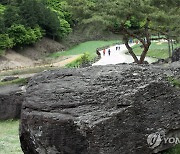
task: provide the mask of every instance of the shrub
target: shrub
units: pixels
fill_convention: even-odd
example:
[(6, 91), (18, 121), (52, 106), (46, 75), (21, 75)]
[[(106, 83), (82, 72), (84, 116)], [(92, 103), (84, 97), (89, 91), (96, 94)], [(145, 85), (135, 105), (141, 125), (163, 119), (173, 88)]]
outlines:
[(11, 38), (12, 38), (15, 45), (20, 46), (24, 44), (25, 44), (25, 43), (29, 38), (28, 39), (28, 34), (26, 28), (25, 29), (24, 25), (13, 25), (9, 28), (8, 29), (8, 33), (10, 37)]
[(33, 29), (34, 30), (34, 34), (36, 35), (37, 40), (40, 40), (43, 36), (44, 34), (45, 36), (45, 32), (38, 26)]
[(81, 57), (74, 61), (66, 65), (66, 67), (71, 68), (73, 68), (86, 67), (90, 65), (92, 59), (90, 55), (88, 53), (84, 53)]
[(18, 46), (27, 45), (35, 43), (37, 41), (42, 38), (42, 36), (41, 29), (39, 27), (33, 28), (35, 29), (27, 28), (23, 25), (12, 25), (9, 29), (8, 27), (8, 31), (10, 38), (12, 38), (15, 45)]
[(7, 48), (12, 48), (14, 44), (13, 45), (13, 41), (11, 38), (10, 39), (8, 34), (0, 34), (0, 50), (9, 49)]
[(65, 20), (64, 19), (60, 19), (60, 28), (61, 38), (67, 36), (72, 30), (69, 23)]

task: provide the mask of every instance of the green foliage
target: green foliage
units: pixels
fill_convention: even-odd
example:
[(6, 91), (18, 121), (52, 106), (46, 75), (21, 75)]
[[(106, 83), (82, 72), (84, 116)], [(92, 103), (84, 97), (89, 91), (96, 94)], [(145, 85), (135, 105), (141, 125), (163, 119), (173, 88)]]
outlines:
[(91, 61), (92, 61), (92, 57), (87, 53), (84, 53), (83, 55), (76, 60), (66, 65), (66, 67), (71, 68), (76, 68), (89, 66)]
[(18, 46), (22, 46), (20, 45), (26, 44), (29, 39), (28, 31), (26, 29), (23, 25), (12, 25), (8, 30), (9, 35), (13, 40), (13, 42)]
[[(42, 36), (46, 34), (48, 36), (54, 39), (61, 39), (66, 36), (71, 32), (71, 27), (69, 23), (70, 20), (71, 22), (71, 17), (69, 12), (67, 10), (67, 5), (66, 1), (52, 0), (54, 1), (44, 0), (10, 0), (6, 1), (2, 0), (0, 6), (0, 34), (8, 34), (10, 38), (11, 41), (12, 38), (13, 42), (13, 46), (22, 46), (32, 44), (38, 41)], [(8, 48), (13, 47), (7, 43), (9, 42), (7, 38), (2, 42), (0, 42), (1, 46)]]
[[(161, 59), (165, 59), (169, 57), (168, 48), (168, 44), (167, 42), (161, 43), (156, 43), (154, 41), (151, 45), (147, 54), (147, 56), (156, 58)], [(136, 45), (132, 47), (135, 54), (139, 56), (140, 55), (141, 55), (142, 50), (140, 46), (141, 45)], [(177, 45), (177, 48), (180, 44), (175, 45), (173, 46), (176, 47)]]
[(66, 10), (67, 6), (67, 5), (66, 1), (52, 0), (47, 0), (47, 3), (51, 10), (57, 14), (59, 21), (59, 28), (60, 38), (62, 38), (68, 35), (72, 30), (70, 24), (72, 21), (71, 22), (71, 17), (70, 13)]
[(44, 34), (45, 36), (45, 32), (38, 26), (36, 26), (33, 30), (36, 37), (36, 40), (38, 40), (42, 38), (43, 36)]
[(155, 25), (154, 25), (156, 29), (164, 34), (166, 34), (168, 38), (172, 38), (178, 40), (180, 40), (180, 34), (179, 36), (180, 30), (180, 25), (179, 27), (180, 21), (180, 1), (178, 0), (152, 0), (152, 5), (154, 5), (158, 11), (157, 11), (152, 14), (152, 20), (155, 21)]
[(0, 33), (4, 33), (5, 31), (5, 27), (4, 20), (1, 16), (0, 19)]
[[(174, 85), (175, 87), (180, 88), (180, 79), (174, 78), (174, 77), (168, 77), (168, 80), (171, 84)], [(180, 147), (179, 148), (180, 148)], [(180, 150), (180, 149), (179, 150)]]
[(49, 5), (47, 6), (43, 1), (31, 0), (23, 0), (21, 4), (20, 5), (20, 13), (21, 17), (23, 20), (23, 24), (24, 24), (30, 27), (34, 27), (38, 25), (43, 29), (45, 30), (47, 35), (52, 38), (55, 39), (63, 38), (65, 36), (70, 32), (71, 32), (70, 24), (67, 22), (65, 17), (64, 12), (56, 3), (58, 2), (54, 1), (50, 3), (46, 3)]
[(64, 19), (60, 19), (60, 28), (61, 38), (62, 38), (68, 35), (72, 30), (69, 23), (65, 20)]
[(14, 44), (12, 39), (8, 37), (10, 36), (7, 34), (0, 34), (0, 50), (9, 49), (7, 48), (12, 48)]
[[(179, 0), (175, 0), (176, 2), (168, 6), (169, 3), (163, 3), (163, 1), (169, 1), (167, 0), (161, 0), (160, 6), (162, 5), (164, 7), (159, 7), (156, 3), (153, 3), (153, 1), (159, 1), (157, 0), (108, 0), (105, 1), (101, 0), (68, 0), (70, 7), (71, 12), (72, 10), (73, 17), (75, 21), (82, 25), (90, 26), (94, 26), (93, 30), (95, 28), (101, 30), (106, 30), (111, 31), (117, 34), (123, 35), (123, 38), (127, 47), (128, 47), (128, 38), (136, 38), (142, 43), (143, 47), (141, 54), (140, 60), (137, 59), (132, 50), (128, 48), (136, 63), (143, 63), (145, 57), (148, 51), (151, 44), (150, 36), (154, 33), (158, 33), (170, 36), (169, 33), (177, 36), (179, 34), (178, 31), (180, 22), (179, 17), (180, 11), (179, 13), (180, 8), (178, 4)], [(173, 20), (175, 22), (172, 24)]]
[(5, 30), (5, 25), (3, 15), (6, 8), (4, 8), (6, 7), (0, 4), (0, 33), (3, 33)]
[(5, 6), (0, 4), (0, 14), (1, 16), (4, 12), (5, 8)]
[(174, 147), (168, 150), (166, 150), (166, 152), (161, 153), (164, 154), (180, 154), (180, 144), (179, 144)]
[[(44, 9), (44, 5), (43, 5), (37, 1), (35, 0), (22, 0), (22, 1), (19, 5), (18, 7), (20, 11), (20, 15), (23, 21), (23, 24), (29, 26), (29, 27), (33, 27), (37, 25), (36, 24), (39, 22), (37, 21), (41, 19), (39, 18), (44, 18), (42, 17)], [(39, 11), (39, 15), (38, 13)]]
[(42, 36), (40, 28), (36, 27), (35, 29), (27, 28), (23, 25), (13, 25), (9, 28), (8, 29), (8, 33), (10, 37), (11, 38), (12, 38), (15, 45), (18, 46), (33, 44), (34, 43), (41, 38), (42, 38)]
[(17, 7), (13, 6), (7, 6), (6, 10), (4, 11), (4, 15), (3, 16), (5, 25), (7, 28), (14, 24), (20, 24), (21, 22), (20, 16), (19, 15), (19, 11)]
[(58, 0), (47, 0), (47, 5), (57, 13), (60, 18), (60, 19), (64, 19), (70, 24), (72, 24), (72, 19), (71, 15), (72, 16), (68, 9), (69, 7), (67, 2), (65, 1), (67, 0), (60, 0), (62, 1)]

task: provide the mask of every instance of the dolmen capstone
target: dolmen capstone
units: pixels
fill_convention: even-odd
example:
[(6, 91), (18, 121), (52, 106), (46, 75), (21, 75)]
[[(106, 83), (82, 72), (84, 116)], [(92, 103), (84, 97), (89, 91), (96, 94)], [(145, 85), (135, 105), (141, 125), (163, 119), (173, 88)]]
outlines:
[[(25, 154), (150, 154), (159, 152), (172, 147), (177, 144), (180, 137), (180, 90), (176, 88), (168, 81), (168, 77), (173, 76), (180, 77), (180, 64), (175, 67), (168, 66), (164, 68), (159, 66), (143, 65), (138, 66), (134, 64), (129, 65), (125, 64), (120, 65), (99, 66), (77, 69), (62, 69), (54, 71), (47, 71), (39, 74), (32, 78), (28, 85), (25, 100), (22, 109), (20, 129), (20, 136), (21, 146)], [(171, 138), (175, 139), (173, 143)]]

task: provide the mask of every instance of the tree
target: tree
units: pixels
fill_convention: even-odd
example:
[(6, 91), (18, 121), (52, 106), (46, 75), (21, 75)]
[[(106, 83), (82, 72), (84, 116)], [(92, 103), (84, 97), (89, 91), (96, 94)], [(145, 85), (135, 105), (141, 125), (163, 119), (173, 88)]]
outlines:
[(56, 13), (58, 17), (59, 21), (59, 31), (61, 35), (61, 39), (62, 38), (66, 36), (72, 31), (71, 27), (72, 21), (71, 15), (67, 9), (65, 8), (69, 7), (66, 5), (68, 5), (66, 1), (52, 0), (47, 0), (46, 3), (51, 10), (52, 11)]
[(13, 40), (14, 46), (18, 46), (29, 45), (34, 43), (38, 40), (42, 38), (42, 34), (40, 34), (41, 32), (39, 31), (41, 31), (39, 27), (37, 27), (33, 29), (29, 27), (26, 27), (23, 25), (18, 24), (20, 25), (13, 25), (9, 28), (8, 29), (8, 33), (10, 38)]
[(171, 57), (171, 53), (173, 50), (173, 40), (179, 41), (180, 39), (180, 34), (179, 36), (180, 30), (180, 1), (178, 0), (152, 0), (153, 5), (161, 11), (157, 12), (154, 16), (155, 21), (158, 23), (154, 29), (156, 31), (161, 34), (165, 36), (165, 39), (169, 40), (168, 41), (169, 53), (169, 57)]
[(8, 34), (0, 34), (0, 49), (2, 50), (10, 48), (12, 48), (14, 44), (13, 45), (13, 40), (9, 38)]
[[(19, 4), (20, 6), (20, 13), (21, 17), (24, 21), (23, 24), (25, 25), (33, 28), (37, 26), (38, 25), (43, 29), (46, 31), (46, 35), (54, 39), (58, 39), (63, 37), (65, 32), (63, 28), (67, 28), (66, 31), (69, 28), (67, 24), (63, 24), (58, 16), (58, 15), (57, 11), (55, 11), (48, 7), (44, 1), (30, 0), (21, 0), (23, 1)], [(66, 25), (68, 27), (65, 27)], [(64, 27), (62, 27), (63, 25)]]
[[(74, 19), (77, 19), (78, 24), (86, 24), (86, 25), (90, 24), (91, 26), (95, 25), (96, 27), (99, 26), (99, 29), (104, 29), (122, 35), (126, 46), (129, 52), (134, 59), (135, 62), (141, 64), (143, 63), (147, 53), (151, 44), (151, 35), (154, 30), (157, 30), (157, 27), (160, 26), (161, 22), (157, 22), (157, 20), (155, 17), (159, 12), (163, 12), (162, 8), (158, 8), (153, 2), (156, 0), (111, 0), (76, 0), (78, 1), (69, 0), (69, 5), (71, 5), (70, 9), (71, 9)], [(143, 50), (139, 60), (135, 54), (134, 54), (133, 50), (130, 46), (128, 41), (131, 37), (139, 40), (142, 43)], [(165, 16), (163, 19), (167, 22), (170, 18)]]
[(16, 24), (20, 24), (21, 22), (20, 16), (19, 15), (19, 11), (17, 7), (13, 6), (7, 6), (6, 10), (4, 11), (4, 15), (3, 16), (5, 25), (7, 28), (12, 26), (10, 25)]

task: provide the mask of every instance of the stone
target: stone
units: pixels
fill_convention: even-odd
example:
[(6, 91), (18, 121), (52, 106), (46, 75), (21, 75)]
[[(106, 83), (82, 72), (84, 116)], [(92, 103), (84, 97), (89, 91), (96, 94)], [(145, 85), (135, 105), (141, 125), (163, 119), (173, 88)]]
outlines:
[(19, 77), (11, 76), (6, 76), (8, 77), (4, 77), (1, 81), (2, 82), (12, 81), (18, 79), (19, 79)]
[(9, 85), (11, 86), (6, 86), (0, 87), (0, 120), (16, 119), (20, 119), (21, 112), (21, 108), (24, 98), (25, 88), (21, 86), (17, 85)]
[[(47, 71), (37, 75), (31, 79), (28, 85), (24, 103), (22, 109), (20, 129), (20, 138), (22, 150), (26, 154), (78, 154), (150, 154), (159, 152), (174, 146), (174, 144), (164, 144), (164, 138), (172, 135), (178, 137), (180, 134), (180, 91), (169, 83), (167, 79), (167, 74), (180, 76), (180, 67), (173, 68), (172, 66), (163, 67), (148, 65), (122, 64), (120, 65), (99, 66), (77, 69), (62, 69), (54, 71)], [(161, 142), (152, 143), (152, 133), (156, 133), (161, 138)]]
[(180, 61), (180, 48), (177, 48), (173, 51), (172, 56), (172, 62), (179, 61)]

